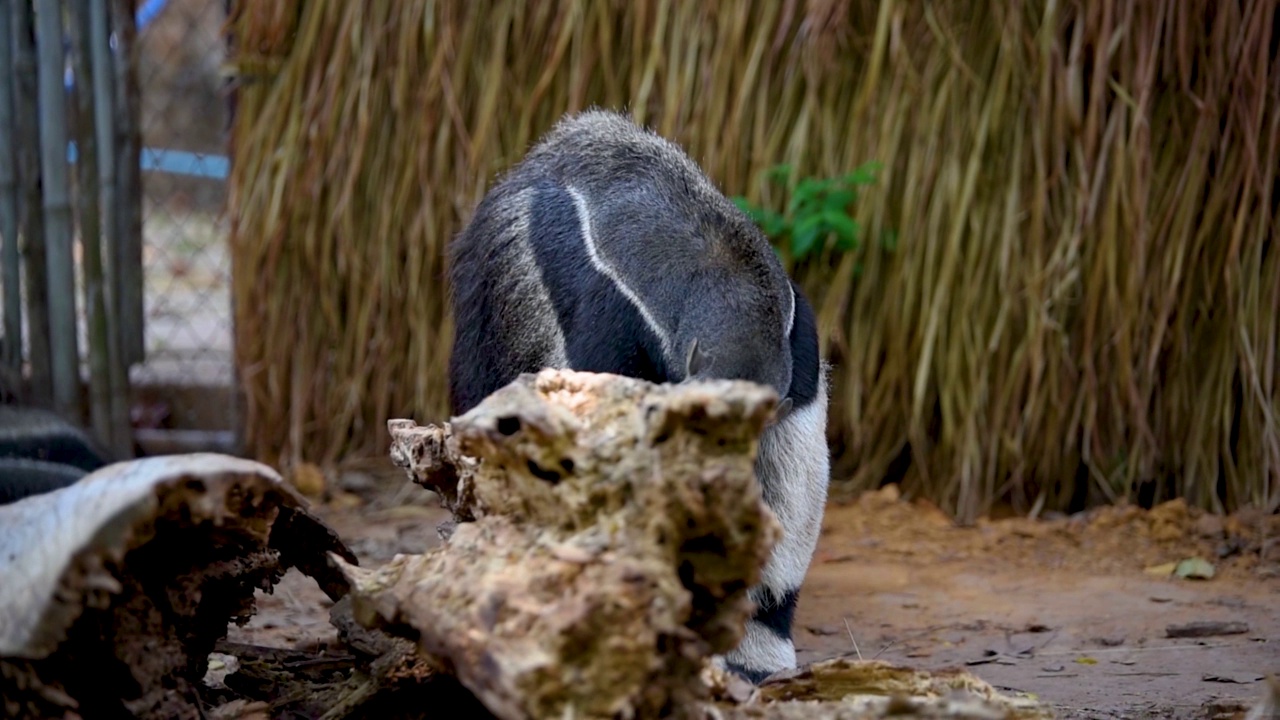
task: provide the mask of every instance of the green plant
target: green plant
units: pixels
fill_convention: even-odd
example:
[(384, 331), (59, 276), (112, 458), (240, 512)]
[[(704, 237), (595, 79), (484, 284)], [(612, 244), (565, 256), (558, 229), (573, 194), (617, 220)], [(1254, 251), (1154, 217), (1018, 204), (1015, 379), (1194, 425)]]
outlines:
[[(796, 183), (783, 212), (756, 205), (740, 195), (733, 198), (738, 207), (756, 222), (774, 243), (790, 249), (791, 256), (797, 261), (820, 251), (833, 239), (835, 248), (843, 252), (857, 250), (862, 238), (862, 228), (852, 215), (851, 207), (858, 197), (858, 187), (873, 184), (880, 163), (869, 162), (844, 175), (831, 178), (802, 178)], [(766, 171), (766, 178), (785, 185), (793, 173), (791, 165), (781, 164)]]

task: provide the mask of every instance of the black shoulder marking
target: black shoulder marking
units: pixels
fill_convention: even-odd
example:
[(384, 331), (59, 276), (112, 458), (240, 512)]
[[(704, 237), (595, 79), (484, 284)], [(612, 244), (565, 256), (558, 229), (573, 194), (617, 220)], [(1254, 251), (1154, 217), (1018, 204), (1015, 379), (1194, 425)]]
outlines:
[(792, 357), (792, 381), (787, 396), (791, 398), (796, 409), (807, 406), (817, 397), (821, 371), (816, 323), (813, 311), (799, 286), (792, 280), (795, 300), (795, 310), (790, 342)]
[(582, 243), (577, 212), (571, 196), (550, 181), (543, 181), (534, 186), (529, 216), (529, 238), (537, 266), (566, 341), (573, 328), (578, 297), (587, 274), (592, 272), (589, 258)]
[(530, 234), (535, 258), (563, 333), (569, 366), (578, 371), (614, 373), (657, 383), (665, 382), (669, 376), (661, 351), (661, 341), (650, 329), (639, 312), (614, 284), (592, 265), (573, 198), (565, 189), (548, 182), (537, 185), (534, 194), (530, 223)]
[(775, 600), (766, 596), (765, 602), (758, 606), (752, 619), (769, 630), (778, 637), (785, 640), (791, 640), (791, 631), (798, 598), (797, 590), (789, 590), (783, 594), (781, 598)]
[(773, 673), (762, 670), (751, 670), (732, 662), (726, 662), (726, 668), (731, 672), (738, 675), (754, 685), (758, 685)]

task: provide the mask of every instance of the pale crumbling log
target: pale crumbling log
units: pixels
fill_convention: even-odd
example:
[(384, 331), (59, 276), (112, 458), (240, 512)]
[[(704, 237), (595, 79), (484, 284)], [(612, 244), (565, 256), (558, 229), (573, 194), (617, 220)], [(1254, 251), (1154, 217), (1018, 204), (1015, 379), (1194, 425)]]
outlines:
[(407, 626), (431, 661), (455, 676), (500, 718), (657, 716), (691, 711), (710, 696), (700, 674), (707, 656), (732, 649), (753, 606), (747, 597), (781, 529), (762, 499), (753, 471), (757, 440), (778, 399), (772, 390), (748, 383), (723, 381), (661, 386), (612, 375), (546, 370), (519, 378), (443, 428), (391, 420), (392, 456), (418, 483), (437, 491), (459, 524), (441, 548), (422, 556), (402, 556), (375, 570), (347, 569), (356, 619), (394, 631)]
[(721, 703), (719, 717), (729, 720), (862, 720), (902, 717), (956, 720), (1048, 720), (1053, 717), (1049, 710), (1029, 696), (999, 693), (994, 687), (965, 670), (955, 668), (928, 672), (875, 660), (858, 660), (841, 656), (770, 677), (747, 702)]
[(192, 718), (201, 716), (197, 689), (215, 642), (226, 635), (228, 621), (245, 622), (252, 615), (254, 589), (270, 590), (289, 567), (311, 576), (333, 600), (346, 594), (347, 581), (329, 562), (331, 555), (355, 563), (355, 557), (336, 535), (306, 509), (306, 502), (267, 466), (228, 456), (204, 453), (144, 459), (108, 466), (67, 487), (0, 507), (0, 701), (7, 717), (95, 717)]
[(822, 720), (907, 716), (937, 718), (1048, 718), (1048, 712), (1028, 698), (1004, 696), (966, 671), (927, 673), (883, 663), (835, 659), (798, 670), (755, 687), (707, 661), (736, 643), (751, 607), (744, 590), (754, 583), (781, 528), (763, 503), (752, 471), (757, 439), (777, 399), (769, 389), (745, 383), (715, 382), (657, 386), (618, 376), (562, 371), (523, 376), (449, 424), (421, 427), (409, 420), (390, 420), (392, 459), (417, 483), (434, 491), (454, 516), (443, 547), (426, 555), (402, 556), (375, 571), (347, 568), (354, 614), (359, 623), (416, 638), (428, 662), (454, 675), (498, 718), (600, 717), (803, 718)]

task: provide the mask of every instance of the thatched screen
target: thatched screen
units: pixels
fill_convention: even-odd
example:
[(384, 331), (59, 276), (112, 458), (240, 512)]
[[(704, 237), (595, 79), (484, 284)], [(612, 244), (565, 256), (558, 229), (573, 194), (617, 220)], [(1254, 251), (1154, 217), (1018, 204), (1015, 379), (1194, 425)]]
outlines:
[(248, 406), (246, 435), (255, 456), (268, 462), (331, 462), (355, 454), (385, 452), (385, 417), (444, 418), (450, 328), (441, 252), (489, 183), (563, 113), (595, 104), (624, 109), (685, 146), (726, 191), (777, 207), (784, 200), (763, 178), (776, 163), (791, 163), (799, 176), (830, 177), (872, 160), (884, 166), (855, 206), (866, 242), (793, 266), (820, 311), (824, 344), (837, 366), (832, 441), (845, 477), (862, 486), (889, 476), (969, 519), (1003, 496), (1023, 507), (1062, 508), (1084, 501), (1177, 493), (1202, 506), (1274, 501), (1280, 493), (1280, 252), (1274, 243), (1280, 203), (1280, 34), (1274, 2), (936, 2), (848, 0), (793, 2), (556, 1), (392, 2), (292, 0), (239, 4), (231, 24), (240, 90), (234, 130), (232, 201), (237, 360)]

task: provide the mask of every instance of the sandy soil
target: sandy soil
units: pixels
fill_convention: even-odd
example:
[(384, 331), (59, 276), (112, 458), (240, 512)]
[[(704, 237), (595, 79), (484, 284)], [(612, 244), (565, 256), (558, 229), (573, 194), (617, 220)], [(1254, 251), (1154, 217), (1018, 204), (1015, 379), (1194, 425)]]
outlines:
[[(905, 502), (891, 487), (828, 508), (823, 536), (800, 601), (795, 632), (801, 663), (843, 654), (877, 657), (924, 669), (963, 666), (998, 687), (1034, 693), (1064, 718), (1232, 718), (1261, 694), (1264, 674), (1280, 674), (1280, 517), (1244, 514), (1226, 519), (1195, 513), (1176, 501), (1148, 511), (1111, 508), (1045, 522), (1011, 518), (959, 529), (928, 504)], [(434, 527), (446, 514), (434, 506), (433, 496), (382, 469), (351, 473), (322, 493), (330, 499), (317, 508), (368, 566), (384, 562), (398, 552), (419, 552), (438, 543)], [(335, 635), (327, 620), (327, 600), (310, 580), (292, 571), (270, 596), (260, 596), (260, 612), (246, 628), (232, 628), (231, 640), (288, 647), (326, 641)], [(1216, 571), (1211, 579), (1184, 579), (1170, 575), (1168, 564), (1197, 556), (1210, 562)], [(1168, 628), (1195, 622), (1229, 623), (1207, 637), (1169, 638)]]

